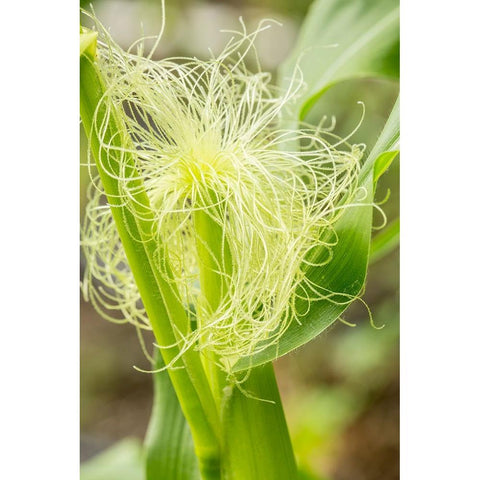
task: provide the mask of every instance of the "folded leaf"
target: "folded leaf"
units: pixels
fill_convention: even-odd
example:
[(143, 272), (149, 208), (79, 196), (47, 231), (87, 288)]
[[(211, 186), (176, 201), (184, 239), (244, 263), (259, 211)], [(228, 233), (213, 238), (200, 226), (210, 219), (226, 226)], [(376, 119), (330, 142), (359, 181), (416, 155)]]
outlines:
[(384, 77), (397, 78), (399, 74), (399, 7), (398, 0), (317, 0), (312, 5), (301, 30), (299, 40), (295, 48), (280, 69), (279, 76), (287, 85), (294, 71), (295, 66), (300, 58), (300, 65), (307, 88), (298, 101), (296, 111), (302, 120), (322, 94), (336, 83), (353, 78), (366, 77)]

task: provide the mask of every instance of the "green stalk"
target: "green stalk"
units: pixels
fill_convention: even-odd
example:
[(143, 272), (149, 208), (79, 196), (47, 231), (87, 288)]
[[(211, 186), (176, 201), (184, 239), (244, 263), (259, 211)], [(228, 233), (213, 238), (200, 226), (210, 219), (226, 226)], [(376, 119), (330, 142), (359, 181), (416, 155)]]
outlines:
[[(82, 120), (105, 192), (109, 203), (112, 207), (112, 214), (129, 263), (158, 343), (172, 347), (162, 348), (162, 355), (166, 364), (170, 363), (178, 353), (177, 343), (178, 339), (170, 321), (174, 321), (182, 334), (187, 333), (190, 328), (186, 314), (175, 293), (155, 267), (155, 256), (158, 246), (151, 235), (153, 219), (150, 211), (148, 198), (138, 177), (133, 158), (128, 158), (129, 166), (126, 173), (132, 177), (131, 187), (135, 187), (134, 201), (127, 208), (124, 204), (115, 175), (120, 173), (118, 162), (114, 162), (100, 145), (100, 141), (92, 127), (95, 114), (100, 124), (107, 112), (104, 107), (97, 110), (105, 90), (101, 77), (91, 55), (91, 50), (80, 58), (80, 111)], [(211, 473), (219, 470), (218, 414), (209, 385), (198, 354), (190, 348), (182, 357), (178, 365), (184, 364), (186, 368), (168, 369), (169, 374), (178, 396), (183, 411), (190, 425), (201, 470), (205, 472), (204, 479), (214, 479), (219, 477)], [(104, 142), (118, 148), (125, 147), (121, 143), (128, 138), (128, 133), (122, 132), (122, 125), (112, 114), (104, 132)], [(104, 165), (108, 165), (112, 172), (113, 176), (106, 170)]]
[[(228, 245), (224, 236), (222, 226), (215, 222), (209, 214), (202, 210), (197, 210), (194, 215), (195, 232), (197, 236), (197, 252), (199, 268), (201, 289), (209, 311), (214, 312), (220, 304), (228, 289), (228, 282), (226, 278), (221, 272), (227, 275), (231, 273), (231, 257)], [(220, 410), (223, 393), (223, 389), (226, 385), (226, 377), (223, 371), (218, 366), (218, 358), (212, 353), (206, 352), (202, 356), (203, 364), (209, 380), (218, 410)]]
[(252, 369), (247, 380), (239, 386), (232, 386), (224, 401), (224, 407), (222, 411), (222, 430), (224, 438), (224, 447), (222, 459), (222, 480), (295, 480), (297, 476), (297, 468), (272, 364), (269, 363)]

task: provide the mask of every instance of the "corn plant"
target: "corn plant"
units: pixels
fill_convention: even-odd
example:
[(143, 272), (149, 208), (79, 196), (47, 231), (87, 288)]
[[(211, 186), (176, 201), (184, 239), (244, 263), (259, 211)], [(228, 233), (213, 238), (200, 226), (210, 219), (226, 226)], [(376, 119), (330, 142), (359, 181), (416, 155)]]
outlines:
[[(146, 480), (185, 479), (292, 480), (299, 475), (271, 362), (306, 343), (331, 326), (363, 291), (369, 257), (397, 239), (397, 223), (371, 246), (372, 218), (376, 183), (398, 152), (398, 101), (375, 145), (367, 152), (365, 145), (351, 144), (323, 124), (309, 125), (304, 119), (323, 93), (339, 82), (361, 76), (397, 76), (398, 8), (395, 2), (320, 0), (312, 4), (295, 49), (279, 70), (277, 87), (259, 65), (251, 72), (245, 58), (255, 56), (255, 37), (270, 25), (264, 21), (251, 33), (241, 24), (221, 53), (204, 60), (189, 58), (152, 60), (153, 50), (145, 53), (143, 41), (124, 52), (94, 16), (95, 30), (81, 29), (80, 62), (80, 114), (88, 140), (92, 182), (89, 190), (82, 241), (87, 266), (82, 284), (83, 294), (105, 318), (117, 322), (120, 317), (134, 326), (154, 372), (154, 406), (141, 458)], [(154, 354), (148, 350), (141, 333), (151, 329), (156, 339)]]

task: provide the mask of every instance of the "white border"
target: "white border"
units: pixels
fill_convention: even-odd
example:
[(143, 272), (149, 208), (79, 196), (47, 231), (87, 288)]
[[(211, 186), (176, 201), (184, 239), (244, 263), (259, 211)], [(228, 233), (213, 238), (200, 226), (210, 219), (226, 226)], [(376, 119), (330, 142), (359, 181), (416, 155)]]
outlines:
[[(478, 383), (480, 331), (478, 326), (479, 268), (479, 155), (476, 143), (480, 135), (479, 14), (477, 3), (468, 1), (447, 2), (402, 0), (402, 188), (401, 319), (402, 381), (401, 396), (402, 478), (406, 480), (473, 478), (477, 473), (480, 391)], [(44, 478), (64, 480), (78, 478), (78, 339), (78, 35), (78, 7), (75, 3), (57, 0), (50, 2), (7, 3), (2, 8), (1, 139), (1, 228), (2, 330), (0, 359), (3, 370), (0, 421), (4, 442), (0, 478)]]
[(51, 480), (74, 480), (79, 478), (79, 383), (78, 238), (79, 224), (78, 149), (78, 44), (79, 16), (77, 3), (57, 0), (46, 2), (6, 2), (2, 7), (0, 86), (2, 92), (0, 123), (1, 147), (0, 200), (1, 204), (0, 251), (2, 255), (1, 270), (1, 387), (0, 427), (2, 434), (2, 460), (0, 464), (0, 478), (11, 479), (47, 478)]
[(401, 478), (407, 480), (471, 479), (478, 475), (480, 388), (479, 384), (480, 348), (479, 309), (476, 301), (480, 296), (479, 228), (480, 214), (478, 166), (480, 159), (476, 142), (480, 138), (479, 3), (462, 0), (453, 2), (402, 0), (401, 5), (401, 127), (402, 131), (401, 204), (401, 445)]

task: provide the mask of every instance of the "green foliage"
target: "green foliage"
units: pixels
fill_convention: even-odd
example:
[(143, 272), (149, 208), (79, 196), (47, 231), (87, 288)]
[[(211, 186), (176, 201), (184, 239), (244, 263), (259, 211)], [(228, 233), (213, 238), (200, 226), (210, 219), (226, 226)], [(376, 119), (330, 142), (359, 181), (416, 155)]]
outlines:
[(399, 8), (397, 0), (317, 0), (312, 5), (302, 27), (297, 45), (280, 69), (280, 78), (284, 78), (286, 84), (300, 58), (299, 65), (303, 73), (307, 89), (297, 103), (297, 110), (302, 120), (327, 89), (339, 82), (360, 77), (381, 77), (398, 78), (399, 70)]
[[(303, 54), (300, 65), (309, 88), (297, 104), (298, 115), (301, 120), (327, 89), (341, 81), (364, 76), (398, 76), (398, 48), (399, 22), (398, 3), (393, 0), (378, 2), (367, 0), (356, 2), (341, 0), (318, 0), (312, 6), (303, 26), (298, 43), (290, 56), (280, 69), (280, 78), (288, 78), (299, 58)], [(369, 255), (372, 220), (372, 205), (376, 181), (395, 157), (399, 138), (399, 107), (397, 102), (384, 129), (362, 168), (360, 187), (365, 188), (366, 196), (361, 201), (362, 206), (347, 209), (336, 227), (336, 237), (331, 261), (323, 266), (310, 268), (306, 275), (309, 279), (336, 294), (332, 298), (302, 305), (305, 315), (301, 324), (294, 322), (280, 339), (278, 346), (271, 347), (251, 357), (241, 359), (234, 368), (239, 371), (270, 361), (308, 342), (327, 328), (342, 314), (351, 299), (359, 294), (364, 284)], [(321, 259), (326, 253), (319, 248), (315, 259)], [(335, 48), (323, 48), (332, 44), (340, 44)]]
[[(249, 358), (245, 358), (238, 362), (235, 368), (238, 371), (273, 360), (279, 356), (289, 352), (313, 339), (332, 324), (348, 306), (348, 300), (358, 295), (364, 284), (369, 255), (372, 220), (372, 206), (374, 191), (373, 173), (376, 160), (382, 152), (391, 150), (397, 145), (399, 134), (399, 107), (397, 102), (378, 141), (372, 150), (362, 169), (360, 184), (365, 190), (366, 196), (357, 207), (348, 208), (336, 226), (337, 237), (331, 260), (324, 266), (311, 268), (306, 274), (314, 283), (324, 285), (329, 291), (337, 293), (333, 297), (302, 305), (306, 313), (301, 324), (293, 323), (280, 339), (278, 346), (271, 347)], [(317, 254), (320, 259), (324, 252), (320, 249)]]

